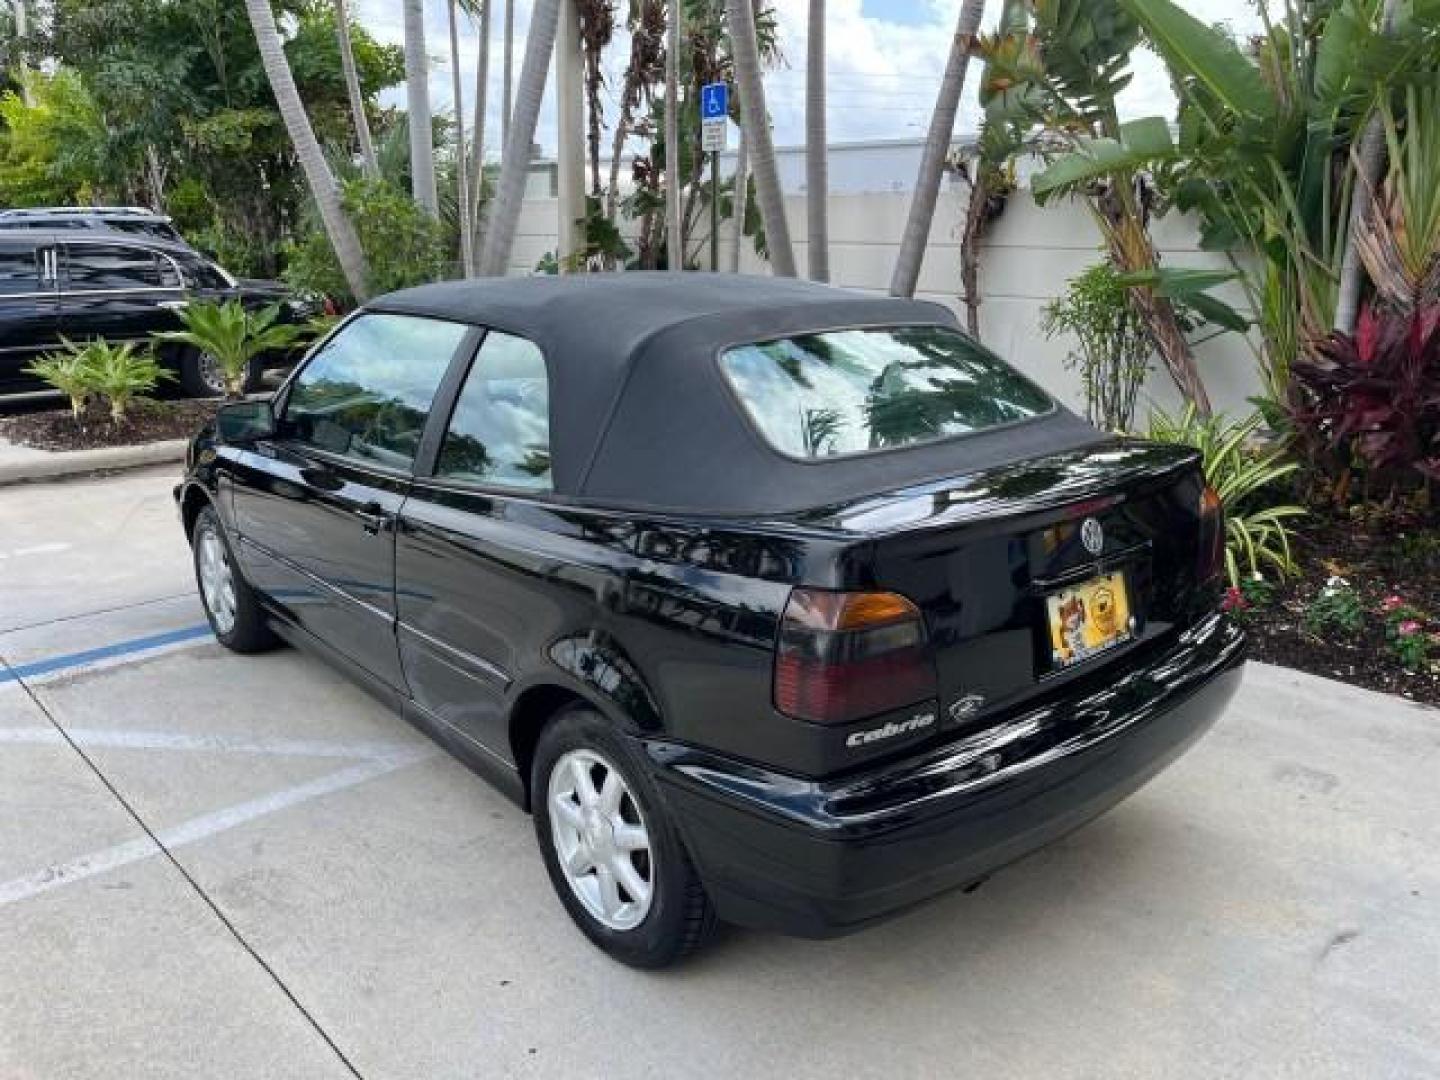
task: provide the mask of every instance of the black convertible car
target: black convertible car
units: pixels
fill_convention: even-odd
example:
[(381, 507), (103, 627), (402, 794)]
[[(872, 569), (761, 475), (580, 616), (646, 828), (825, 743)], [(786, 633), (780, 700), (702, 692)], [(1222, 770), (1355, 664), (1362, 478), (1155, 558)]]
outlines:
[(242, 653), (284, 640), (312, 647), (355, 676), (533, 812), (540, 848), (561, 901), (591, 940), (628, 963), (658, 967), (687, 953), (718, 919), (812, 936), (840, 933), (987, 874), (1105, 811), (1174, 760), (1221, 712), (1238, 682), (1244, 635), (1217, 611), (1224, 524), (1192, 451), (1103, 436), (958, 330), (946, 308), (787, 281), (730, 276), (634, 274), (450, 283), (403, 291), (370, 303), (313, 349), (272, 401), (230, 404), (195, 442), (177, 495), (207, 612), (219, 641)]

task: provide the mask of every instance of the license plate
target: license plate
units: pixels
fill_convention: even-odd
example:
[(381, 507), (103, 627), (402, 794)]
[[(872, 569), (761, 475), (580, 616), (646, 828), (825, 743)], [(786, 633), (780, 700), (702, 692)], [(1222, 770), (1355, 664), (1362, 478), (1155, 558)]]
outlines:
[(1046, 596), (1046, 601), (1052, 668), (1057, 670), (1080, 663), (1132, 639), (1133, 625), (1124, 574), (1116, 572), (1094, 577), (1082, 583)]

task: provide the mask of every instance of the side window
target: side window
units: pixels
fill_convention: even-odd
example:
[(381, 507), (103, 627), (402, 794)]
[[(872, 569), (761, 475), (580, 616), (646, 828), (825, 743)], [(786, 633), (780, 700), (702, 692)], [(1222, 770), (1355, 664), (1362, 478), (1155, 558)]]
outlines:
[(161, 287), (159, 270), (153, 253), (149, 249), (101, 244), (69, 243), (64, 246), (63, 271), (66, 287), (72, 291), (117, 290)]
[(509, 487), (549, 491), (552, 486), (549, 436), (548, 377), (542, 352), (530, 341), (493, 331), (486, 336), (459, 396), (438, 457), (436, 476)]
[(199, 258), (192, 258), (184, 261), (183, 268), (187, 283), (191, 288), (221, 290), (230, 288), (229, 283), (221, 272), (211, 264)]
[(350, 323), (306, 363), (291, 385), (284, 413), (284, 433), (302, 443), (364, 462), (405, 472), (412, 465), (435, 393), (468, 328), (460, 323), (391, 314), (366, 314)]
[(0, 296), (39, 292), (36, 252), (32, 245), (0, 245)]

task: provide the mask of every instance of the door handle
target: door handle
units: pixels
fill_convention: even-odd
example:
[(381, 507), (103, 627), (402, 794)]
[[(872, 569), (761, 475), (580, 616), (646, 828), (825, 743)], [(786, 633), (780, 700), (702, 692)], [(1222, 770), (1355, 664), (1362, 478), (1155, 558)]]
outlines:
[(388, 529), (393, 523), (394, 519), (393, 515), (387, 512), (377, 503), (371, 503), (361, 509), (354, 511), (355, 515), (360, 521), (364, 532), (369, 535), (377, 535), (382, 531)]
[(158, 302), (157, 306), (164, 309), (177, 312), (183, 310), (187, 307), (189, 302), (186, 300), (163, 300)]

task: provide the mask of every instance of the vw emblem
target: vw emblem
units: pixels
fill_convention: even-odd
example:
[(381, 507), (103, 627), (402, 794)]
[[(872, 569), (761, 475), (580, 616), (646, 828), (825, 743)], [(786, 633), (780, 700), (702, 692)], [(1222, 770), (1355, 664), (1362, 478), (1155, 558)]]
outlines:
[(1098, 555), (1102, 552), (1104, 545), (1104, 531), (1099, 521), (1093, 517), (1085, 519), (1081, 526), (1080, 533), (1081, 540), (1086, 550), (1092, 555)]

